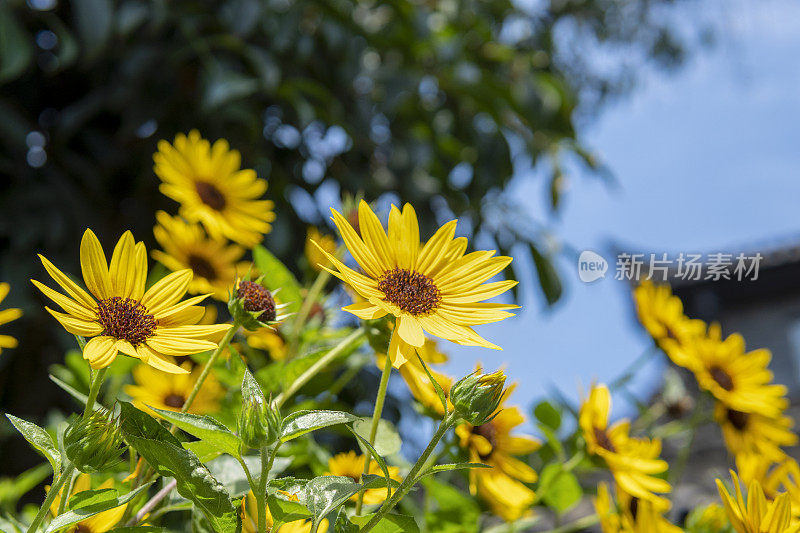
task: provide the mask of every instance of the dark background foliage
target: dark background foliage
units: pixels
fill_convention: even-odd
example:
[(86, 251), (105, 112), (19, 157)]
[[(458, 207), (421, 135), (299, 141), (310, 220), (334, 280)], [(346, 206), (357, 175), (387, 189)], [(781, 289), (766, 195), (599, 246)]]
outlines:
[[(299, 1), (282, 0), (172, 1), (154, 0), (6, 0), (0, 5), (0, 278), (13, 286), (5, 305), (23, 306), (26, 317), (3, 328), (20, 339), (20, 348), (0, 354), (0, 410), (36, 420), (51, 406), (71, 408), (63, 393), (47, 380), (47, 366), (60, 360), (71, 341), (44, 311), (28, 280), (44, 276), (35, 254), (42, 253), (68, 271), (77, 272), (78, 244), (83, 230), (91, 226), (108, 247), (127, 228), (151, 247), (155, 210), (177, 211), (175, 204), (160, 195), (151, 162), (157, 141), (197, 127), (207, 139), (225, 138), (269, 184), (268, 197), (276, 201), (278, 218), (265, 244), (281, 258), (298, 257), (308, 223), (324, 224), (331, 195), (362, 192), (369, 200), (388, 192), (415, 204), (428, 236), (435, 224), (455, 214), (468, 232), (492, 240), (503, 253), (518, 245), (529, 247), (538, 273), (516, 273), (542, 287), (545, 302), (557, 301), (561, 288), (546, 245), (527, 215), (500, 193), (515, 172), (546, 160), (552, 171), (542, 187), (556, 213), (561, 195), (561, 161), (571, 157), (603, 174), (594, 156), (581, 144), (576, 124), (596, 113), (603, 103), (626, 92), (643, 63), (673, 68), (684, 59), (688, 42), (669, 28), (669, 18), (661, 16), (673, 0), (547, 0), (536, 3), (472, 0), (374, 2), (347, 0)], [(22, 457), (24, 442), (0, 439), (0, 457)], [(25, 459), (4, 462), (3, 469), (14, 474), (37, 460), (25, 452)], [(611, 59), (598, 70), (589, 57), (606, 49)], [(625, 60), (613, 61), (622, 50)]]

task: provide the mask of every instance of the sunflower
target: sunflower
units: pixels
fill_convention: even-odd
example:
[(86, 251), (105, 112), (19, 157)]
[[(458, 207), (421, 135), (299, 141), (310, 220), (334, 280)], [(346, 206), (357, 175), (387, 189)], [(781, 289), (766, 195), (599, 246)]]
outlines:
[[(21, 317), (22, 313), (21, 309), (15, 308), (11, 308), (0, 311), (0, 325), (4, 325)], [(8, 335), (0, 335), (0, 354), (3, 348), (13, 348), (17, 347), (18, 343), (17, 339)], [(3, 301), (10, 291), (10, 287), (8, 283), (0, 283), (0, 304)]]
[(454, 238), (457, 221), (453, 220), (440, 228), (426, 244), (421, 246), (416, 212), (409, 203), (401, 211), (393, 205), (388, 220), (388, 236), (378, 218), (365, 201), (361, 201), (358, 211), (360, 236), (340, 213), (332, 209), (333, 219), (349, 251), (364, 273), (359, 273), (345, 265), (331, 254), (320, 248), (336, 270), (327, 270), (348, 284), (366, 300), (342, 308), (362, 319), (375, 319), (390, 314), (395, 317), (396, 327), (388, 352), (394, 366), (398, 368), (412, 357), (412, 349), (423, 347), (425, 338), (424, 331), (459, 344), (501, 349), (476, 333), (471, 326), (495, 322), (514, 315), (507, 311), (518, 307), (514, 305), (482, 302), (503, 293), (515, 285), (517, 281), (509, 280), (484, 283), (507, 267), (513, 259), (503, 256), (494, 257), (494, 251), (479, 251), (464, 255), (467, 243), (465, 238)]
[(325, 252), (334, 255), (337, 249), (337, 244), (335, 240), (331, 235), (322, 235), (316, 227), (312, 226), (308, 228), (304, 249), (306, 258), (310, 266), (315, 270), (320, 271), (323, 267), (329, 267), (330, 264), (324, 254), (320, 252), (320, 248)]
[(687, 352), (688, 367), (694, 374), (700, 387), (708, 391), (721, 402), (730, 408), (738, 411), (761, 414), (768, 417), (779, 417), (788, 405), (785, 395), (788, 389), (782, 385), (772, 384), (773, 374), (767, 368), (772, 355), (768, 349), (757, 349), (745, 354), (745, 341), (741, 335), (735, 333), (722, 340), (720, 324), (711, 324), (706, 335), (697, 339), (689, 345), (676, 350)]
[(626, 420), (619, 421), (609, 427), (609, 418), (611, 406), (610, 394), (606, 385), (597, 385), (592, 388), (588, 397), (581, 406), (579, 414), (579, 424), (589, 453), (601, 457), (606, 463), (620, 489), (634, 497), (663, 505), (666, 499), (653, 493), (666, 493), (672, 490), (668, 482), (654, 476), (668, 470), (668, 464), (660, 459), (661, 443), (659, 439), (634, 438), (629, 435), (630, 423)]
[[(348, 477), (359, 483), (364, 469), (364, 461), (368, 458), (363, 455), (358, 455), (353, 451), (343, 453), (339, 453), (328, 460), (328, 471), (325, 475), (330, 475)], [(384, 502), (387, 497), (388, 488), (379, 488), (377, 489), (368, 489), (364, 491), (363, 503), (368, 504), (379, 504)], [(368, 474), (383, 476), (383, 472), (375, 460), (371, 460), (369, 467)], [(391, 479), (398, 481), (403, 481), (400, 476), (398, 467), (389, 466), (388, 469)], [(357, 501), (357, 495), (354, 495), (350, 500)]]
[(605, 483), (599, 483), (597, 490), (597, 496), (594, 501), (595, 510), (600, 519), (601, 528), (604, 533), (680, 533), (682, 529), (672, 524), (663, 517), (664, 507), (647, 500), (641, 500), (631, 496), (623, 491), (618, 491), (619, 506), (615, 504), (611, 492)]
[(776, 496), (774, 500), (768, 502), (760, 484), (756, 481), (751, 481), (748, 486), (746, 504), (741, 488), (739, 479), (734, 471), (730, 471), (735, 491), (733, 497), (719, 478), (716, 481), (719, 493), (725, 508), (727, 516), (735, 530), (739, 533), (800, 533), (800, 524), (791, 525), (791, 507), (788, 493), (783, 493)]
[(162, 181), (160, 188), (162, 193), (181, 204), (180, 214), (190, 222), (201, 222), (213, 238), (226, 237), (249, 248), (260, 243), (264, 235), (271, 231), (271, 223), (275, 218), (273, 201), (259, 200), (267, 189), (267, 181), (257, 177), (253, 169), (240, 169), (241, 159), (238, 150), (230, 150), (227, 140), (219, 139), (212, 146), (209, 141), (202, 138), (197, 130), (193, 130), (187, 135), (177, 134), (172, 145), (164, 140), (159, 141), (158, 150), (153, 157), (155, 165), (154, 170)]
[(658, 285), (646, 280), (634, 289), (634, 296), (638, 318), (657, 344), (672, 360), (675, 364), (685, 367), (688, 363), (682, 356), (686, 356), (685, 352), (677, 349), (691, 342), (705, 333), (705, 325), (703, 321), (695, 319), (691, 319), (684, 315), (682, 302), (679, 298), (673, 295), (669, 286), (664, 284)]
[[(135, 384), (125, 386), (124, 390), (133, 400), (134, 404), (141, 408), (148, 406), (164, 410), (180, 411), (193, 388), (202, 371), (202, 367), (197, 367), (189, 373), (191, 366), (190, 362), (186, 361), (180, 367), (188, 373), (177, 375), (166, 375), (153, 369), (147, 365), (139, 365), (133, 369), (132, 373)], [(204, 414), (219, 411), (219, 400), (224, 396), (224, 391), (212, 371), (208, 376), (193, 401), (188, 412), (196, 414)]]
[(131, 232), (125, 232), (116, 244), (109, 267), (99, 241), (93, 232), (87, 229), (83, 236), (80, 247), (80, 260), (83, 278), (90, 292), (85, 291), (44, 257), (39, 256), (47, 272), (67, 292), (66, 296), (33, 279), (36, 287), (63, 309), (65, 313), (46, 308), (69, 333), (91, 338), (83, 349), (83, 356), (95, 370), (111, 364), (119, 353), (138, 358), (157, 369), (173, 373), (187, 372), (172, 362), (172, 357), (189, 355), (217, 348), (216, 342), (231, 326), (227, 324), (199, 326), (195, 324), (203, 317), (204, 309), (196, 305), (207, 296), (202, 295), (180, 302), (193, 276), (190, 270), (174, 272), (157, 282), (145, 292), (147, 266), (146, 251), (143, 243), (135, 243)]
[[(258, 529), (258, 517), (259, 509), (255, 495), (251, 489), (241, 503), (242, 533), (257, 533)], [(273, 533), (311, 533), (312, 522), (305, 520), (299, 520), (287, 523), (281, 526), (274, 532), (271, 529), (274, 523), (273, 518), (268, 507), (265, 507), (267, 531)], [(326, 533), (328, 529), (328, 522), (326, 518), (319, 524), (318, 533)], [(292, 495), (288, 495), (293, 501), (297, 501), (297, 497)]]
[(173, 217), (160, 210), (156, 215), (158, 224), (154, 229), (154, 236), (164, 250), (154, 250), (152, 254), (153, 258), (170, 270), (175, 271), (189, 268), (194, 274), (187, 291), (193, 294), (211, 294), (218, 300), (227, 302), (231, 290), (238, 275), (248, 271), (251, 264), (245, 261), (238, 262), (245, 255), (245, 249), (237, 244), (230, 244), (225, 240), (209, 238), (199, 224), (189, 224), (179, 217)]
[[(127, 504), (122, 505), (102, 512), (80, 521), (66, 529), (66, 533), (104, 533), (112, 530), (117, 523), (121, 520), (126, 510)], [(71, 490), (70, 497), (80, 492), (86, 491), (91, 489), (90, 478), (89, 474), (79, 474), (76, 479)], [(51, 514), (55, 517), (57, 515), (60, 502), (64, 488), (56, 495), (50, 507)], [(108, 479), (99, 486), (97, 490), (113, 488), (114, 484), (113, 480)], [(48, 492), (51, 487), (47, 487)]]
[[(513, 456), (530, 454), (540, 447), (540, 442), (532, 437), (521, 435), (511, 435), (514, 429), (525, 422), (525, 418), (517, 407), (505, 407), (501, 405), (501, 409), (494, 418), (482, 425), (476, 426), (465, 423), (457, 426), (455, 431), (461, 447), (467, 450), (470, 462), (480, 462), (493, 467), (489, 469), (470, 469), (470, 490), (486, 501), (495, 513), (508, 521), (515, 520), (523, 515), (535, 500), (535, 493), (524, 484), (537, 481), (537, 473), (529, 466)], [(503, 404), (513, 390), (513, 384), (504, 397)]]
[(277, 361), (285, 360), (288, 354), (288, 348), (285, 343), (284, 339), (278, 331), (271, 328), (264, 327), (253, 331), (245, 330), (246, 343), (252, 348), (266, 352), (272, 360)]
[(714, 416), (721, 428), (726, 445), (729, 451), (735, 456), (748, 453), (755, 453), (777, 461), (782, 459), (787, 454), (779, 448), (783, 446), (792, 446), (798, 443), (798, 437), (791, 429), (794, 421), (789, 417), (782, 414), (776, 417), (769, 417), (756, 413), (749, 413), (733, 409), (718, 401), (714, 411)]
[[(770, 500), (774, 499), (779, 492), (789, 490), (790, 494), (793, 488), (798, 487), (796, 482), (800, 477), (800, 468), (795, 460), (785, 455), (778, 460), (759, 453), (747, 452), (736, 455), (735, 462), (739, 478), (746, 486), (754, 481), (758, 482), (765, 494), (766, 498)], [(796, 510), (800, 513), (800, 507)]]

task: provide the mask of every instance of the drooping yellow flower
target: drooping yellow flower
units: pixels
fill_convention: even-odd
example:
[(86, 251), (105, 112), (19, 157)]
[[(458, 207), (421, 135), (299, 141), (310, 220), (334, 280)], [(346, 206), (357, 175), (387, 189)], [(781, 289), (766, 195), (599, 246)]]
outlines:
[(288, 348), (281, 334), (275, 329), (265, 327), (253, 331), (245, 330), (245, 335), (247, 343), (251, 348), (264, 351), (269, 355), (272, 360), (277, 361), (285, 360), (288, 354)]
[(305, 244), (305, 256), (310, 266), (317, 271), (322, 270), (322, 267), (332, 266), (324, 254), (320, 252), (320, 249), (334, 256), (337, 249), (337, 244), (335, 239), (329, 235), (322, 235), (317, 228), (312, 226), (308, 228)]
[[(123, 517), (127, 504), (126, 504), (107, 510), (85, 519), (70, 527), (65, 531), (68, 533), (104, 533), (112, 530)], [(87, 474), (79, 474), (75, 480), (70, 496), (91, 489), (90, 476)], [(50, 507), (51, 515), (57, 516), (58, 509), (64, 488), (56, 495)], [(108, 479), (100, 485), (97, 489), (104, 489), (113, 488), (114, 484), (112, 479)]]
[(758, 413), (770, 417), (779, 417), (789, 404), (785, 397), (787, 391), (785, 386), (772, 384), (773, 374), (767, 368), (772, 355), (768, 349), (759, 349), (745, 353), (745, 341), (741, 335), (735, 333), (722, 340), (720, 324), (711, 324), (706, 335), (676, 350), (688, 352), (684, 357), (689, 363), (688, 368), (693, 371), (700, 387), (710, 392), (721, 402), (730, 408), (741, 412)]
[[(15, 308), (11, 308), (0, 311), (0, 325), (3, 325), (19, 318), (22, 314), (21, 309)], [(18, 343), (17, 339), (8, 335), (0, 335), (0, 354), (3, 348), (13, 348), (17, 347)], [(0, 304), (3, 301), (10, 291), (10, 285), (4, 282), (0, 284)]]
[(63, 309), (64, 313), (45, 307), (69, 333), (90, 338), (83, 350), (83, 356), (95, 370), (111, 364), (119, 352), (137, 358), (159, 370), (175, 373), (186, 372), (172, 362), (172, 357), (189, 355), (217, 348), (216, 342), (231, 325), (196, 325), (204, 313), (203, 307), (195, 305), (207, 296), (203, 295), (180, 301), (193, 276), (190, 270), (174, 272), (157, 282), (145, 292), (147, 265), (146, 251), (143, 243), (135, 243), (131, 232), (125, 232), (116, 245), (109, 265), (98, 239), (91, 230), (86, 230), (81, 241), (80, 259), (83, 278), (89, 292), (84, 290), (43, 256), (39, 256), (47, 272), (67, 292), (66, 296), (33, 279), (36, 287)]
[(788, 493), (779, 494), (773, 501), (768, 501), (760, 484), (756, 481), (752, 481), (748, 486), (746, 504), (741, 488), (739, 479), (735, 472), (731, 471), (735, 492), (733, 497), (720, 479), (716, 480), (720, 496), (731, 524), (738, 533), (800, 533), (800, 524), (791, 525), (791, 507)]
[(251, 264), (241, 260), (245, 253), (245, 249), (239, 245), (231, 244), (227, 241), (208, 237), (200, 225), (187, 223), (179, 217), (173, 217), (160, 210), (156, 215), (158, 224), (154, 229), (154, 236), (164, 250), (152, 251), (153, 258), (172, 271), (187, 269), (193, 270), (193, 277), (187, 291), (193, 294), (211, 294), (218, 300), (226, 302), (237, 278), (249, 270)]
[[(366, 456), (357, 454), (353, 451), (336, 454), (328, 462), (328, 470), (327, 475), (331, 475), (348, 477), (352, 479), (358, 483), (364, 470), (364, 462), (367, 458)], [(377, 488), (364, 490), (363, 502), (368, 505), (383, 503), (387, 497), (388, 488)], [(382, 470), (375, 460), (370, 460), (368, 474), (379, 476), (384, 475)], [(397, 481), (403, 481), (400, 476), (398, 467), (388, 466), (389, 474), (391, 478)], [(358, 496), (354, 495), (351, 500), (356, 501)]]
[(701, 320), (691, 319), (684, 315), (682, 303), (679, 298), (673, 295), (669, 286), (665, 284), (657, 285), (646, 279), (634, 291), (634, 297), (636, 304), (637, 314), (641, 323), (666, 354), (679, 366), (687, 366), (688, 362), (681, 357), (687, 353), (676, 349), (705, 334), (705, 325)]
[[(135, 384), (124, 386), (124, 392), (132, 398), (134, 404), (143, 409), (148, 406), (164, 410), (180, 411), (193, 388), (202, 371), (202, 367), (197, 367), (189, 373), (176, 375), (163, 374), (146, 365), (141, 364), (134, 368), (132, 373)], [(225, 392), (211, 370), (188, 410), (189, 413), (200, 414), (212, 413), (219, 410), (219, 402)], [(191, 363), (187, 361), (180, 365), (182, 369), (188, 372), (191, 367)]]
[(762, 455), (774, 461), (778, 461), (785, 457), (785, 452), (781, 450), (781, 446), (792, 446), (798, 443), (798, 436), (791, 430), (793, 423), (791, 418), (782, 414), (776, 417), (768, 417), (758, 413), (748, 413), (730, 408), (718, 401), (714, 411), (714, 416), (722, 430), (725, 443), (729, 451), (735, 456), (751, 453)]
[(392, 205), (386, 234), (378, 218), (365, 201), (359, 204), (359, 234), (340, 213), (332, 209), (333, 219), (347, 248), (365, 274), (356, 272), (327, 252), (322, 251), (336, 269), (328, 271), (348, 284), (366, 300), (342, 308), (362, 319), (377, 319), (389, 314), (395, 317), (396, 327), (388, 352), (394, 366), (399, 367), (412, 357), (412, 349), (424, 346), (425, 332), (460, 344), (501, 349), (476, 333), (471, 326), (495, 322), (514, 315), (507, 311), (518, 307), (514, 305), (483, 302), (504, 293), (517, 283), (512, 280), (484, 283), (507, 267), (513, 259), (503, 256), (494, 257), (494, 251), (479, 251), (464, 255), (467, 243), (465, 238), (454, 238), (457, 221), (453, 220), (440, 228), (427, 243), (421, 245), (416, 213), (409, 203), (401, 210)]
[[(470, 469), (470, 490), (488, 503), (493, 512), (508, 521), (516, 520), (526, 513), (535, 500), (535, 493), (524, 484), (537, 481), (537, 473), (524, 462), (514, 457), (531, 453), (540, 447), (541, 443), (532, 437), (521, 435), (511, 435), (515, 428), (524, 423), (525, 418), (517, 407), (504, 407), (501, 403), (501, 409), (494, 418), (480, 426), (475, 426), (465, 423), (457, 426), (455, 431), (461, 447), (467, 450), (470, 462), (479, 462), (489, 465), (492, 469)], [(503, 405), (513, 389), (513, 384), (504, 397)]]
[(597, 490), (597, 496), (594, 501), (595, 510), (599, 517), (603, 533), (680, 533), (682, 529), (672, 524), (663, 517), (662, 513), (667, 510), (651, 501), (638, 499), (627, 494), (623, 491), (618, 491), (619, 505), (615, 504), (611, 492), (605, 483), (599, 483)]
[(267, 189), (267, 181), (257, 177), (253, 169), (241, 169), (241, 158), (238, 150), (230, 150), (227, 140), (219, 139), (212, 145), (195, 129), (187, 135), (177, 134), (173, 144), (163, 140), (158, 142), (158, 152), (154, 153), (155, 172), (162, 181), (159, 191), (181, 204), (180, 213), (188, 222), (201, 222), (210, 235), (215, 238), (226, 237), (249, 248), (258, 244), (271, 229), (271, 223), (275, 218), (273, 201), (260, 199)]
[(587, 451), (604, 459), (620, 489), (637, 498), (651, 501), (658, 505), (663, 505), (666, 499), (654, 493), (668, 493), (671, 489), (669, 482), (653, 476), (667, 471), (668, 463), (658, 458), (662, 449), (660, 439), (635, 438), (630, 436), (630, 423), (626, 420), (619, 421), (609, 426), (611, 403), (610, 393), (605, 385), (592, 386), (589, 396), (581, 406), (579, 414), (579, 424), (587, 446)]
[[(241, 515), (242, 519), (242, 533), (257, 533), (258, 529), (258, 523), (259, 509), (256, 498), (251, 489), (242, 501)], [(273, 518), (268, 507), (265, 507), (267, 531), (271, 533), (311, 533), (312, 522), (305, 520), (299, 520), (287, 523), (279, 527), (276, 531), (272, 531), (272, 527), (274, 523)], [(319, 524), (318, 533), (326, 533), (328, 529), (328, 522), (326, 518)], [(286, 495), (291, 497), (292, 500), (297, 501), (297, 496)]]

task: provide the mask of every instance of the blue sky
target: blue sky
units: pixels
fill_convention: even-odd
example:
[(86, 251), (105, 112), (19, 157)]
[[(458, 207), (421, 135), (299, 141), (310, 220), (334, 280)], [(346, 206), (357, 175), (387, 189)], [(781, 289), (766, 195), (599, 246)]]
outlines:
[[(702, 50), (677, 74), (649, 73), (632, 96), (608, 108), (584, 133), (583, 142), (598, 152), (614, 174), (619, 187), (610, 188), (591, 176), (573, 176), (559, 220), (551, 222), (554, 233), (575, 249), (607, 252), (610, 241), (624, 244), (626, 248), (671, 253), (763, 249), (800, 240), (800, 61), (800, 4), (788, 0), (730, 1), (718, 9), (721, 40), (714, 48)], [(627, 287), (611, 275), (593, 284), (580, 283), (573, 260), (560, 263), (565, 289), (564, 297), (554, 309), (546, 310), (539, 295), (528, 290), (522, 312), (516, 318), (478, 329), (505, 349), (498, 353), (446, 345), (451, 361), (445, 369), (454, 375), (466, 374), (479, 359), (490, 369), (504, 362), (510, 377), (525, 384), (513, 396), (514, 403), (528, 406), (554, 386), (576, 401), (580, 385), (612, 380), (649, 345), (649, 340), (636, 324)], [(526, 200), (535, 218), (546, 220), (541, 178), (535, 174), (516, 177), (511, 193)], [(648, 396), (658, 382), (662, 367), (656, 360), (643, 370), (633, 387), (642, 398)], [(619, 398), (617, 414), (629, 409)]]

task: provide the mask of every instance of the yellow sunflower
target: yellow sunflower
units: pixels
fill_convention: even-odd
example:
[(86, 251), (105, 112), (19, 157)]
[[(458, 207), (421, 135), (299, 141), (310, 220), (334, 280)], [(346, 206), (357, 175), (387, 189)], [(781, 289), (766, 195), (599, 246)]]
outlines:
[[(745, 452), (737, 455), (735, 461), (739, 478), (746, 486), (755, 481), (761, 486), (767, 499), (771, 500), (775, 498), (778, 493), (787, 490), (791, 493), (793, 487), (797, 486), (796, 481), (800, 479), (800, 468), (795, 460), (785, 455), (778, 460), (759, 453)], [(795, 512), (800, 513), (800, 507)]]
[(774, 500), (768, 502), (760, 484), (756, 481), (751, 481), (747, 489), (747, 501), (745, 502), (739, 479), (735, 472), (731, 471), (735, 492), (732, 496), (720, 479), (716, 480), (718, 488), (727, 516), (735, 530), (739, 533), (800, 533), (800, 524), (791, 525), (791, 507), (788, 493), (778, 494)]
[[(66, 529), (66, 533), (104, 533), (112, 530), (123, 517), (127, 504), (126, 504), (107, 510), (85, 519), (73, 525)], [(70, 497), (80, 492), (86, 491), (91, 489), (90, 476), (87, 474), (81, 474), (76, 477), (70, 496)], [(64, 488), (56, 495), (50, 507), (51, 514), (55, 517), (57, 515), (60, 502)], [(104, 489), (113, 488), (114, 484), (113, 480), (109, 479), (96, 488), (99, 490)]]
[[(537, 439), (523, 435), (512, 435), (513, 430), (525, 422), (525, 418), (517, 407), (505, 407), (501, 404), (499, 412), (494, 418), (482, 425), (476, 426), (465, 423), (457, 426), (455, 431), (461, 447), (467, 450), (470, 462), (479, 462), (489, 465), (492, 469), (470, 469), (470, 490), (486, 501), (495, 513), (508, 521), (513, 521), (524, 515), (535, 500), (535, 493), (524, 484), (537, 481), (537, 473), (528, 465), (513, 456), (530, 454), (539, 448), (541, 444)], [(503, 405), (513, 389), (513, 384), (504, 397)]]
[[(342, 476), (351, 478), (356, 482), (360, 481), (364, 468), (364, 463), (367, 458), (363, 455), (359, 455), (352, 451), (340, 453), (328, 460), (328, 471), (326, 475)], [(368, 489), (364, 491), (363, 503), (370, 505), (383, 503), (387, 497), (388, 488), (379, 488), (375, 489)], [(368, 474), (380, 476), (384, 475), (382, 470), (375, 460), (370, 460), (370, 462)], [(396, 481), (403, 481), (400, 476), (398, 467), (388, 466), (389, 476)], [(351, 497), (352, 502), (357, 500), (357, 494)]]
[(69, 333), (90, 338), (83, 350), (83, 356), (95, 370), (111, 364), (119, 352), (137, 358), (157, 369), (174, 373), (187, 372), (174, 364), (171, 357), (189, 355), (217, 348), (216, 342), (231, 326), (227, 324), (196, 326), (205, 310), (197, 304), (207, 296), (202, 295), (180, 302), (193, 276), (190, 270), (174, 272), (157, 282), (145, 292), (147, 265), (146, 251), (143, 243), (135, 243), (131, 232), (125, 232), (116, 245), (109, 265), (97, 237), (91, 230), (86, 230), (81, 241), (80, 260), (84, 281), (90, 292), (85, 291), (44, 257), (39, 256), (47, 272), (67, 292), (66, 296), (35, 280), (31, 280), (44, 294), (62, 308), (65, 313), (46, 308)]
[[(242, 533), (257, 533), (258, 529), (258, 517), (259, 509), (256, 498), (251, 489), (242, 501), (241, 515), (242, 519)], [(268, 507), (265, 508), (267, 532), (276, 533), (311, 533), (312, 522), (306, 520), (300, 520), (287, 523), (281, 526), (274, 532), (271, 530), (274, 522)], [(328, 522), (326, 518), (319, 524), (318, 533), (326, 533), (328, 529)], [(297, 501), (297, 497), (294, 496), (290, 499)]]
[(770, 417), (779, 417), (788, 404), (785, 395), (787, 391), (783, 385), (772, 384), (773, 374), (767, 368), (772, 355), (768, 349), (759, 349), (745, 353), (745, 342), (742, 336), (735, 333), (722, 340), (720, 324), (709, 325), (708, 334), (677, 350), (687, 352), (686, 360), (691, 362), (687, 367), (693, 371), (700, 387), (710, 392), (720, 401), (732, 409), (744, 412), (757, 413)]
[(349, 251), (365, 274), (358, 273), (319, 247), (336, 269), (328, 271), (348, 284), (366, 300), (342, 308), (362, 319), (375, 319), (390, 314), (395, 317), (396, 327), (388, 352), (394, 366), (399, 367), (412, 357), (412, 349), (424, 346), (425, 332), (460, 344), (500, 349), (477, 334), (471, 326), (495, 322), (514, 315), (507, 311), (519, 306), (483, 301), (504, 293), (517, 283), (512, 280), (484, 283), (507, 267), (513, 259), (503, 256), (494, 257), (494, 251), (479, 251), (464, 255), (467, 243), (465, 238), (454, 238), (457, 221), (453, 220), (440, 228), (426, 244), (421, 245), (416, 213), (409, 203), (401, 210), (392, 205), (386, 234), (378, 218), (365, 201), (361, 201), (358, 209), (360, 236), (340, 213), (332, 209), (333, 219)]
[[(0, 325), (4, 325), (21, 317), (22, 313), (21, 309), (15, 308), (11, 308), (0, 311)], [(0, 354), (3, 348), (13, 348), (17, 347), (18, 343), (17, 339), (8, 335), (0, 335)], [(1, 304), (10, 291), (10, 287), (8, 283), (0, 283), (0, 302)]]
[(305, 256), (310, 266), (315, 270), (321, 271), (323, 267), (327, 267), (331, 266), (324, 254), (320, 252), (320, 248), (325, 252), (334, 255), (337, 249), (337, 245), (336, 241), (332, 236), (321, 234), (317, 228), (312, 226), (308, 228), (305, 244)]
[(735, 456), (742, 454), (751, 453), (759, 454), (776, 461), (780, 460), (785, 456), (785, 452), (781, 450), (781, 446), (792, 446), (798, 443), (798, 437), (791, 429), (794, 421), (789, 417), (782, 414), (776, 417), (769, 417), (756, 413), (748, 413), (730, 408), (718, 401), (714, 411), (714, 417), (722, 429), (725, 443), (729, 451)]
[(218, 300), (226, 302), (238, 276), (248, 271), (251, 263), (244, 261), (238, 262), (245, 255), (245, 249), (238, 245), (229, 243), (225, 240), (209, 238), (199, 224), (189, 224), (179, 217), (173, 217), (160, 210), (156, 215), (158, 224), (154, 229), (154, 236), (164, 250), (154, 250), (152, 254), (153, 258), (170, 270), (175, 271), (186, 269), (192, 270), (193, 277), (187, 291), (193, 294), (211, 294)]
[[(166, 375), (153, 369), (147, 365), (139, 365), (133, 369), (132, 373), (135, 384), (125, 386), (124, 390), (133, 400), (134, 404), (141, 408), (149, 406), (164, 410), (180, 411), (193, 388), (202, 371), (202, 367), (197, 367), (189, 373), (191, 365), (187, 360), (180, 367), (188, 373), (177, 375)], [(224, 390), (211, 370), (187, 412), (197, 414), (204, 414), (219, 411), (219, 400), (224, 396)]]
[(595, 510), (600, 519), (601, 528), (604, 533), (681, 533), (682, 529), (672, 524), (663, 517), (664, 508), (651, 501), (638, 499), (629, 495), (623, 491), (618, 491), (619, 505), (615, 504), (611, 492), (605, 483), (599, 483), (597, 490), (597, 496), (594, 501)]
[(277, 361), (285, 360), (288, 354), (288, 348), (281, 334), (276, 330), (264, 327), (253, 331), (245, 330), (245, 335), (248, 346), (252, 348), (266, 352), (272, 360)]
[(158, 152), (154, 153), (155, 172), (162, 181), (160, 188), (162, 193), (181, 204), (180, 215), (191, 222), (201, 222), (211, 236), (215, 238), (226, 237), (249, 248), (258, 244), (271, 229), (271, 223), (275, 218), (273, 201), (259, 200), (267, 189), (267, 181), (257, 177), (253, 169), (241, 169), (241, 158), (238, 150), (230, 150), (227, 140), (219, 139), (212, 145), (194, 129), (187, 135), (177, 134), (173, 145), (163, 140), (158, 142)]
[(597, 385), (592, 388), (588, 397), (581, 406), (579, 414), (579, 424), (589, 453), (600, 457), (605, 460), (620, 489), (634, 497), (654, 502), (658, 505), (663, 505), (666, 499), (653, 493), (666, 493), (672, 490), (668, 482), (653, 476), (665, 472), (668, 468), (668, 464), (660, 459), (661, 443), (660, 439), (634, 438), (629, 435), (630, 423), (625, 419), (608, 426), (611, 406), (610, 394), (606, 385)]
[(705, 325), (703, 321), (689, 318), (684, 315), (682, 302), (679, 298), (673, 295), (669, 286), (665, 284), (658, 285), (646, 280), (634, 289), (634, 296), (638, 317), (641, 323), (666, 354), (679, 366), (687, 366), (688, 362), (681, 357), (687, 353), (676, 349), (705, 334)]

